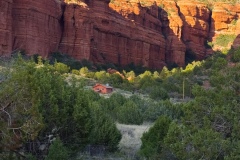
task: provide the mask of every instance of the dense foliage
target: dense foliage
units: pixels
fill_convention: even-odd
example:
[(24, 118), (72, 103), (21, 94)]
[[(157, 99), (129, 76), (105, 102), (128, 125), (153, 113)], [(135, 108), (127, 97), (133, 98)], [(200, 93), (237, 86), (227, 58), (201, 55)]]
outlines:
[[(166, 90), (179, 92), (181, 87), (177, 85), (182, 83), (182, 80), (181, 69), (174, 69), (170, 71), (165, 67), (160, 73), (148, 71), (138, 75), (132, 71), (123, 71), (123, 73), (109, 73), (105, 71), (98, 71), (94, 72), (86, 67), (71, 70), (72, 74), (68, 74), (70, 70), (69, 66), (63, 63), (55, 61), (52, 65), (39, 57), (34, 59), (35, 61), (23, 59), (21, 56), (4, 65), (1, 70), (0, 97), (2, 101), (1, 106), (1, 159), (8, 159), (11, 157), (23, 157), (27, 156), (36, 157), (41, 160), (48, 155), (48, 149), (51, 156), (56, 156), (49, 150), (55, 150), (52, 144), (57, 137), (59, 137), (58, 146), (67, 147), (68, 151), (66, 153), (72, 154), (72, 152), (83, 150), (88, 144), (95, 145), (103, 145), (109, 151), (115, 151), (121, 138), (121, 134), (116, 127), (115, 122), (127, 124), (141, 124), (145, 121), (154, 122), (160, 115), (165, 115), (172, 119), (180, 117), (182, 112), (177, 105), (173, 105), (169, 100), (170, 96)], [(132, 90), (132, 96), (126, 97), (118, 93), (114, 93), (107, 99), (102, 97), (92, 91), (83, 88), (86, 84), (86, 78), (94, 78), (100, 82), (107, 83), (125, 89)], [(180, 80), (171, 79), (167, 78), (175, 74), (181, 77)], [(191, 63), (186, 69), (182, 71), (187, 72), (193, 68)], [(24, 151), (24, 155), (19, 153), (20, 149)], [(141, 94), (148, 95), (144, 98)], [(194, 62), (193, 66), (199, 65)], [(35, 149), (30, 147), (35, 145)], [(175, 85), (172, 85), (173, 81)]]
[(164, 138), (168, 132), (169, 126), (171, 122), (171, 119), (165, 116), (160, 116), (155, 122), (154, 126), (150, 128), (148, 132), (144, 133), (141, 139), (143, 144), (142, 144), (140, 152), (143, 155), (148, 158), (158, 159), (158, 154), (162, 152)]
[[(31, 153), (41, 159), (46, 155), (45, 150), (50, 144), (49, 155), (50, 157), (55, 156), (51, 151), (56, 147), (62, 147), (59, 141), (50, 145), (53, 141), (58, 134), (61, 141), (71, 152), (81, 150), (88, 144), (97, 144), (104, 145), (110, 151), (116, 150), (121, 137), (120, 133), (117, 129), (113, 120), (103, 112), (99, 112), (96, 108), (92, 107), (90, 94), (83, 89), (83, 81), (72, 78), (67, 79), (62, 73), (67, 67), (63, 64), (48, 65), (47, 61), (44, 65), (40, 60), (37, 65), (32, 61), (26, 61), (19, 57), (10, 68), (6, 67), (1, 69), (0, 97), (1, 101), (0, 120), (0, 159), (9, 159), (9, 157), (25, 157), (25, 154), (19, 153), (20, 149), (27, 153)], [(40, 146), (33, 144), (38, 144), (42, 145), (44, 149), (39, 150)], [(30, 148), (30, 146), (36, 146), (37, 148)], [(93, 139), (90, 140), (90, 137), (96, 137)]]
[(66, 147), (64, 147), (64, 146), (60, 139), (58, 138), (50, 145), (49, 150), (49, 152), (46, 158), (44, 159), (49, 160), (64, 160), (68, 159), (68, 155)]
[[(148, 132), (143, 135), (142, 140), (143, 143), (140, 152), (142, 154), (147, 158), (152, 159), (158, 158), (159, 159), (239, 159), (239, 152), (240, 140), (238, 135), (240, 123), (239, 122), (240, 117), (239, 110), (239, 92), (240, 86), (239, 79), (240, 73), (239, 75), (240, 64), (238, 63), (227, 66), (232, 63), (228, 61), (221, 55), (217, 54), (217, 55), (210, 57), (200, 68), (205, 76), (209, 77), (210, 87), (206, 88), (198, 85), (193, 86), (192, 92), (194, 99), (181, 105), (181, 117), (174, 118), (170, 123), (161, 125), (162, 121), (158, 120), (152, 128)], [(238, 50), (235, 50), (231, 55), (235, 63), (237, 60), (233, 58), (238, 55)], [(150, 135), (156, 139), (160, 139), (156, 142), (149, 138)], [(161, 139), (156, 136), (163, 132)], [(161, 146), (161, 150), (156, 151), (157, 146)], [(158, 126), (163, 127), (160, 130)]]
[[(141, 138), (142, 144), (138, 155), (150, 159), (239, 159), (240, 138), (238, 134), (240, 123), (239, 110), (240, 76), (239, 49), (230, 50), (229, 56), (224, 55), (219, 52), (202, 62), (192, 62), (184, 68), (174, 68), (170, 70), (165, 66), (160, 72), (147, 70), (140, 74), (132, 70), (114, 71), (105, 70), (97, 71), (85, 66), (78, 69), (72, 69), (66, 64), (56, 61), (52, 65), (38, 57), (37, 63), (31, 60), (25, 60), (20, 57), (11, 61), (1, 67), (0, 76), (0, 97), (1, 101), (0, 116), (0, 159), (14, 159), (25, 156), (29, 159), (59, 159), (72, 156), (74, 152), (83, 151), (86, 146), (93, 145), (104, 146), (107, 151), (113, 152), (117, 150), (121, 135), (116, 127), (115, 122), (126, 124), (140, 125), (144, 122), (156, 122)], [(131, 91), (127, 93), (115, 92), (105, 97), (99, 95), (86, 87), (97, 81), (103, 83), (108, 83), (112, 86)], [(60, 151), (62, 155), (55, 154)]]
[(118, 111), (117, 112), (117, 118), (120, 123), (129, 124), (136, 124), (138, 125), (143, 123), (143, 117), (138, 107), (135, 103), (131, 101), (127, 101), (123, 106), (119, 107)]

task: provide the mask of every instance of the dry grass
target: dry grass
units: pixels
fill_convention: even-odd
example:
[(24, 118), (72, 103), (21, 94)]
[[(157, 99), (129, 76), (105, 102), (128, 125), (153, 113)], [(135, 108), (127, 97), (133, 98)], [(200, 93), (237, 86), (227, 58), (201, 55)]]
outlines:
[(119, 144), (119, 152), (111, 153), (104, 153), (106, 154), (102, 156), (98, 156), (94, 157), (89, 155), (89, 153), (80, 152), (77, 156), (72, 159), (77, 160), (132, 160), (137, 159), (137, 153), (140, 148), (141, 144), (141, 138), (143, 133), (148, 131), (148, 129), (153, 125), (151, 124), (135, 125), (129, 125), (121, 124), (117, 123), (117, 127), (120, 131), (122, 135), (122, 138)]
[(122, 135), (122, 138), (119, 144), (119, 147), (120, 151), (128, 157), (131, 158), (135, 157), (138, 151), (141, 146), (141, 138), (144, 132), (147, 132), (148, 130), (152, 125), (152, 124), (135, 125), (131, 125), (117, 124), (117, 127), (120, 131)]

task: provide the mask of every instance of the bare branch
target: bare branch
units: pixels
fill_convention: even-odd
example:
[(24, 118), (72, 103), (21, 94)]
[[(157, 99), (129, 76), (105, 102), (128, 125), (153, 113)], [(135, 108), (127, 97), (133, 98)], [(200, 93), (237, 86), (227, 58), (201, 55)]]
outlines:
[(21, 127), (18, 127), (14, 128), (7, 128), (10, 130), (17, 130), (23, 128)]
[(13, 132), (16, 137), (19, 138), (19, 137), (16, 133), (14, 128), (13, 131)]
[(9, 103), (5, 105), (5, 106), (0, 109), (0, 110), (4, 110), (5, 108), (9, 107), (12, 102), (9, 102)]
[(0, 109), (7, 114), (9, 118), (8, 121), (8, 126), (11, 126), (12, 122), (11, 116), (8, 112), (3, 109)]

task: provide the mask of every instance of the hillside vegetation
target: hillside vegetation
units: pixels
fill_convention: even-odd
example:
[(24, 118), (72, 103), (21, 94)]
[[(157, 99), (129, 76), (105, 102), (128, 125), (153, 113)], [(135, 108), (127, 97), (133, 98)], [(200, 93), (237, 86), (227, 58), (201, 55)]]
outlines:
[(156, 121), (154, 126), (148, 132), (143, 135), (142, 140), (143, 144), (140, 151), (141, 154), (150, 159), (239, 159), (239, 147), (240, 143), (238, 133), (240, 128), (239, 119), (239, 84), (239, 70), (240, 65), (238, 57), (240, 54), (239, 49), (231, 52), (228, 58), (235, 62), (234, 65), (231, 61), (227, 61), (224, 56), (220, 54), (212, 57), (205, 61), (205, 62), (199, 69), (202, 73), (204, 75), (209, 77), (211, 87), (205, 88), (198, 85), (194, 85), (192, 92), (194, 99), (186, 103), (182, 104), (181, 109), (182, 113), (180, 118), (172, 120), (165, 116), (162, 116)]
[[(131, 159), (143, 158), (152, 159), (239, 159), (240, 152), (239, 122), (240, 118), (239, 108), (240, 78), (240, 49), (230, 51), (227, 56), (218, 52), (204, 61), (200, 62), (193, 62), (184, 68), (177, 68), (169, 69), (165, 67), (160, 71), (151, 71), (132, 64), (119, 71), (115, 70), (107, 71), (103, 69), (111, 67), (117, 69), (113, 64), (101, 65), (93, 65), (87, 61), (69, 63), (73, 60), (66, 61), (70, 66), (55, 60), (49, 62), (41, 59), (41, 57), (31, 59), (20, 56), (10, 59), (1, 59), (0, 82), (0, 97), (1, 101), (0, 116), (0, 159), (9, 159), (78, 159), (79, 155), (92, 154), (88, 152), (89, 146), (101, 147), (94, 153), (101, 156), (110, 154), (117, 157), (127, 158), (126, 154), (131, 155)], [(155, 123), (148, 131), (144, 132), (140, 143), (136, 141), (136, 148), (132, 148), (132, 152), (127, 150), (121, 135), (126, 136), (123, 125), (140, 125), (145, 122)], [(116, 88), (127, 90), (131, 93), (127, 96), (115, 91), (106, 98), (85, 87), (91, 85), (95, 82), (108, 83)], [(138, 134), (124, 127), (129, 136), (140, 136), (142, 132)], [(122, 128), (120, 133), (115, 123), (118, 122), (118, 128)], [(141, 145), (139, 151), (135, 150)], [(102, 153), (96, 153), (99, 149)]]

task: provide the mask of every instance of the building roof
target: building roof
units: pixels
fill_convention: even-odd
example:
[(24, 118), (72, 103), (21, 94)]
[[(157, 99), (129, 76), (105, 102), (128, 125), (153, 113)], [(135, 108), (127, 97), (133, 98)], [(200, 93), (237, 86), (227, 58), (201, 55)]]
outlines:
[(102, 86), (106, 88), (108, 88), (112, 89), (114, 87), (109, 86), (109, 84), (105, 84), (107, 85), (96, 83), (98, 84), (96, 84), (92, 87)]

